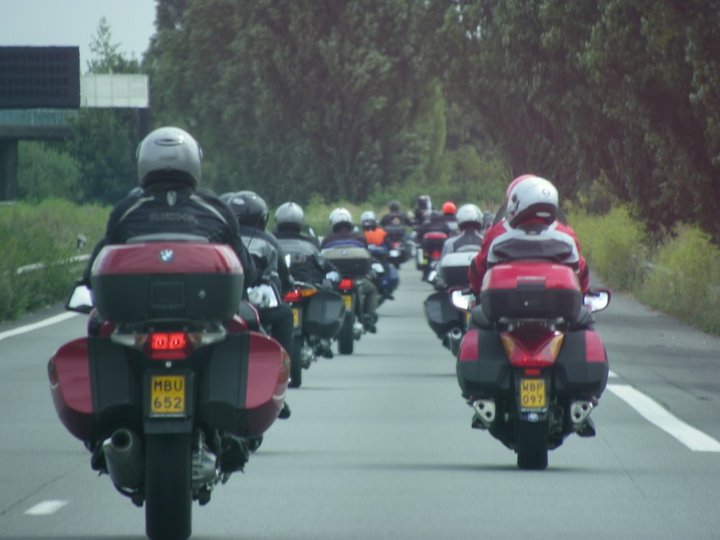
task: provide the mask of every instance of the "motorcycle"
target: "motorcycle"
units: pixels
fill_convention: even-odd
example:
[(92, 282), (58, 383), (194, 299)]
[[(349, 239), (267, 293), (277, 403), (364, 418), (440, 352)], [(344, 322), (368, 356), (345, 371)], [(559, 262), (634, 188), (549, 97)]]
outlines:
[(88, 314), (88, 335), (63, 344), (48, 361), (48, 373), (53, 404), (64, 427), (92, 452), (91, 467), (110, 478), (116, 489), (138, 506), (145, 506), (146, 534), (151, 539), (185, 539), (191, 535), (192, 501), (207, 505), (216, 486), (227, 481), (233, 473), (243, 469), (251, 451), (258, 447), (264, 434), (283, 411), (288, 382), (290, 361), (284, 349), (272, 338), (249, 329), (248, 323), (237, 314), (244, 283), (243, 268), (230, 246), (197, 242), (177, 235), (166, 241), (158, 240), (103, 247), (92, 268), (92, 294), (84, 285), (75, 289), (66, 308)]
[(429, 274), (436, 267), (441, 255), (444, 244), (448, 237), (447, 233), (438, 231), (432, 231), (424, 234), (420, 240), (419, 246), (416, 252), (417, 259), (416, 264), (417, 269), (421, 271), (423, 280), (427, 280)]
[(341, 277), (336, 289), (341, 294), (345, 310), (344, 318), (340, 329), (337, 335), (338, 353), (348, 355), (354, 352), (354, 341), (359, 340), (365, 331), (362, 322), (365, 316), (364, 305), (364, 299), (360, 293), (360, 283), (369, 275), (373, 262), (372, 257), (367, 249), (358, 247), (335, 247), (322, 250), (323, 255), (337, 267)]
[(389, 257), (391, 250), (384, 246), (373, 245), (369, 245), (368, 249), (375, 260), (371, 265), (375, 277), (374, 281), (379, 293), (378, 305), (380, 305), (387, 299), (393, 299), (393, 293), (397, 288), (399, 284), (399, 278), (396, 268), (390, 264)]
[(387, 225), (385, 228), (387, 234), (386, 241), (390, 246), (388, 254), (388, 261), (396, 267), (394, 268), (399, 268), (402, 263), (408, 260), (412, 257), (413, 243), (407, 239), (407, 233), (405, 225)]
[[(295, 288), (284, 295), (283, 300), (290, 305), (293, 315), (293, 344), (290, 386), (294, 388), (300, 387), (302, 383), (302, 369), (308, 369), (318, 356), (328, 354), (330, 340), (336, 336), (340, 329), (344, 316), (345, 309), (341, 296), (334, 291), (320, 289), (309, 283), (295, 281)], [(294, 358), (300, 359), (296, 365)]]
[(601, 289), (582, 294), (574, 271), (567, 266), (544, 261), (514, 261), (493, 266), (486, 274), (480, 296), (480, 305), (472, 310), (473, 327), (466, 332), (460, 345), (456, 366), (457, 378), (464, 397), (474, 412), (472, 427), (484, 430), (517, 453), (517, 466), (522, 469), (546, 469), (548, 462), (548, 451), (559, 447), (568, 435), (575, 433), (583, 437), (595, 436), (595, 429), (590, 415), (607, 384), (608, 360), (602, 340), (594, 330), (577, 322), (582, 309), (593, 312), (605, 309), (610, 301), (610, 291)]
[(468, 303), (474, 300), (474, 296), (467, 289), (469, 285), (468, 278), (468, 269), (480, 246), (468, 246), (456, 252), (446, 254), (440, 261), (437, 270), (432, 270), (428, 276), (428, 281), (434, 285), (436, 291), (426, 298), (423, 305), (427, 323), (446, 347), (456, 356), (459, 349), (459, 345), (468, 325), (470, 312), (468, 308)]

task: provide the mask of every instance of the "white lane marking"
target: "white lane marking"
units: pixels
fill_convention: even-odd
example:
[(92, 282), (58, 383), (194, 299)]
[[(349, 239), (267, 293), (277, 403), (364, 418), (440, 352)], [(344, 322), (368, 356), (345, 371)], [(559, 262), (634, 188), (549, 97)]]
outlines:
[(32, 507), (25, 512), (26, 515), (48, 515), (52, 514), (56, 512), (61, 508), (68, 504), (68, 501), (60, 500), (48, 500), (40, 503)]
[(617, 385), (613, 384), (606, 387), (627, 403), (646, 419), (675, 438), (693, 451), (706, 452), (720, 452), (720, 442), (699, 430), (685, 423), (673, 415), (645, 394), (628, 385)]
[(0, 341), (18, 335), (30, 332), (34, 330), (55, 324), (76, 316), (80, 314), (74, 312), (67, 312), (39, 321), (39, 322), (19, 327), (0, 333)]
[(616, 378), (619, 376), (616, 373), (611, 370), (609, 370), (608, 377), (611, 378)]

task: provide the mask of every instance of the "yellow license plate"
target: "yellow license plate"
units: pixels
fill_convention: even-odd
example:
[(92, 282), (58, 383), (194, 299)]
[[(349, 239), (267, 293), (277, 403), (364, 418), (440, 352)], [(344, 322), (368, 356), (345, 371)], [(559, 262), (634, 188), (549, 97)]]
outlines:
[(300, 309), (298, 308), (292, 308), (293, 322), (293, 327), (296, 328), (300, 326)]
[(160, 376), (154, 375), (150, 377), (150, 415), (181, 415), (185, 414), (186, 408), (186, 377), (183, 375), (164, 375)]
[(466, 329), (469, 328), (471, 322), (472, 316), (472, 312), (470, 311), (466, 311), (465, 313), (465, 317)]
[(343, 302), (346, 310), (352, 310), (353, 304), (353, 299), (352, 295), (343, 295)]
[(521, 379), (520, 384), (520, 401), (521, 409), (542, 409), (546, 408), (546, 395), (545, 380), (543, 379), (531, 378), (533, 379)]

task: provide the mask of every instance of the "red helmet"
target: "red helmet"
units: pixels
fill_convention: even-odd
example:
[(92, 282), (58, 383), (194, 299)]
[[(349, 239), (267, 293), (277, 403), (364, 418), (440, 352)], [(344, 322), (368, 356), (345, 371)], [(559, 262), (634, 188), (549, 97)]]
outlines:
[(456, 206), (453, 202), (449, 201), (448, 201), (443, 204), (442, 209), (442, 213), (448, 215), (452, 214), (453, 215), (455, 214), (457, 210)]

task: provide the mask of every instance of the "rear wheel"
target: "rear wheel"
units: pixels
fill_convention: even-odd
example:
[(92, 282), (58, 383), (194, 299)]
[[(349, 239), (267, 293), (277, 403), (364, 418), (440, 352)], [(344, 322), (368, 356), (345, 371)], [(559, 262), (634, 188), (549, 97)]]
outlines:
[(346, 312), (343, 321), (342, 325), (337, 337), (338, 343), (338, 353), (348, 355), (353, 353), (354, 347), (354, 332), (353, 328), (354, 322), (354, 314), (350, 312)]
[(534, 470), (542, 470), (546, 468), (548, 464), (548, 451), (547, 447), (548, 433), (548, 421), (534, 422), (519, 420), (517, 424), (516, 437), (517, 465), (519, 469)]
[(299, 388), (302, 383), (302, 359), (301, 354), (303, 343), (303, 339), (302, 335), (294, 335), (291, 354), (291, 360), (290, 379), (289, 386), (292, 388)]
[(191, 534), (192, 503), (191, 472), (191, 434), (165, 434), (163, 435), (147, 435), (145, 439), (145, 499), (146, 533), (151, 540), (180, 540), (189, 538)]

